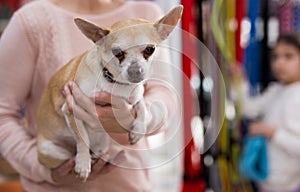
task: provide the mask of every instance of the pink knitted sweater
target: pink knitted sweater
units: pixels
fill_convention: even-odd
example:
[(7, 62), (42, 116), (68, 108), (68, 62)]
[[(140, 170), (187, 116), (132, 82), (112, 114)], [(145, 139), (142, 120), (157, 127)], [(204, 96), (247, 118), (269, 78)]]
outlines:
[[(84, 184), (80, 182), (75, 183), (71, 186), (57, 186), (51, 178), (50, 170), (41, 165), (37, 158), (36, 135), (36, 110), (42, 92), (52, 74), (72, 58), (91, 48), (93, 43), (89, 40), (78, 30), (73, 21), (74, 17), (80, 17), (100, 25), (109, 25), (120, 19), (141, 17), (155, 22), (161, 15), (161, 11), (154, 3), (146, 2), (135, 2), (129, 1), (112, 12), (99, 15), (79, 15), (62, 9), (54, 5), (48, 0), (40, 0), (25, 5), (14, 14), (1, 38), (0, 45), (0, 88), (1, 92), (0, 103), (0, 152), (20, 174), (22, 183), (26, 191), (34, 192), (53, 191), (82, 191), (86, 192), (93, 191), (101, 192), (116, 191), (150, 191), (152, 187), (146, 167), (154, 166), (153, 161), (148, 157), (152, 150), (135, 150), (139, 149), (147, 149), (147, 138), (143, 139), (134, 146), (128, 145), (127, 135), (119, 134), (113, 135), (114, 139), (124, 147), (114, 143), (111, 148), (112, 156), (126, 147), (125, 154), (127, 160), (118, 167), (110, 172)], [(165, 104), (160, 108), (154, 109), (153, 119), (156, 123), (152, 123), (153, 127), (158, 122), (169, 121), (162, 117), (168, 117), (174, 106), (173, 93), (166, 91), (160, 91), (159, 86), (153, 86), (145, 95), (147, 102), (158, 101)], [(157, 62), (153, 64), (154, 70), (153, 77), (169, 81), (170, 77), (169, 64), (162, 65)], [(24, 125), (19, 118), (20, 110), (25, 107), (28, 125)], [(168, 54), (159, 54), (157, 60), (169, 63)]]

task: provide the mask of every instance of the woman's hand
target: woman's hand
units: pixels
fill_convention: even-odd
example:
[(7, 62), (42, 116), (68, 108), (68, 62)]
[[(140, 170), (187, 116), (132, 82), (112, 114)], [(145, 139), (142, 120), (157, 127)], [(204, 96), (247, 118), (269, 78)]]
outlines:
[(75, 158), (71, 158), (71, 159), (64, 163), (60, 166), (58, 168), (52, 169), (51, 175), (54, 182), (55, 182), (58, 184), (70, 184), (76, 182), (76, 178), (74, 174), (72, 174), (73, 167), (75, 166)]
[(66, 99), (67, 105), (70, 112), (73, 113), (76, 118), (81, 120), (88, 124), (92, 129), (98, 129), (103, 127), (107, 132), (122, 133), (127, 133), (132, 124), (132, 123), (136, 116), (135, 111), (132, 106), (123, 98), (117, 97), (105, 92), (99, 92), (94, 94), (93, 98), (87, 97), (74, 82), (70, 81), (64, 88), (63, 92)]
[[(81, 180), (79, 180), (79, 179), (74, 172), (75, 161), (75, 157), (74, 157), (69, 160), (57, 168), (53, 169), (51, 173), (52, 178), (54, 182), (59, 185), (62, 184), (66, 185), (71, 184), (73, 184)], [(97, 160), (92, 166), (91, 174), (89, 176), (87, 180), (87, 181), (92, 180), (96, 178), (101, 174), (105, 174), (109, 172), (116, 167), (117, 164), (125, 160), (125, 155), (124, 151), (121, 151), (112, 159), (111, 160), (107, 154)], [(113, 164), (112, 164), (108, 162), (113, 162)]]
[(257, 136), (260, 135), (265, 137), (269, 139), (270, 139), (274, 136), (275, 130), (273, 127), (261, 121), (256, 121), (258, 122), (253, 122), (249, 124), (249, 134), (253, 136)]
[(94, 99), (96, 104), (96, 109), (98, 117), (100, 121), (104, 128), (109, 127), (108, 133), (109, 132), (128, 132), (130, 129), (134, 120), (136, 117), (136, 112), (132, 105), (128, 103), (125, 99), (111, 95), (110, 93), (104, 92), (99, 92), (94, 95)]

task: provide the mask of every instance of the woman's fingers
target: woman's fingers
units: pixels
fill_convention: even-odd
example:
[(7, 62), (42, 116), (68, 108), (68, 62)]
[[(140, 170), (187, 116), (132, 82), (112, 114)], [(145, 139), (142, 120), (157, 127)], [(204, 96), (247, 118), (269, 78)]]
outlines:
[(106, 104), (111, 104), (111, 94), (110, 94), (106, 92), (98, 92), (94, 93), (94, 99), (95, 103), (99, 103), (102, 107), (103, 106)]
[(68, 161), (64, 163), (60, 166), (59, 167), (52, 170), (51, 174), (53, 181), (57, 182), (61, 182), (61, 179), (67, 176), (73, 169), (75, 165), (75, 157), (72, 158), (68, 160)]
[(128, 108), (132, 106), (126, 101), (126, 99), (116, 96), (113, 95), (107, 92), (98, 92), (94, 94), (94, 97), (95, 103), (100, 103), (101, 106), (101, 102), (105, 106), (111, 105), (113, 108), (117, 108), (119, 109), (124, 108)]
[(103, 124), (105, 128), (106, 122), (110, 123), (115, 126), (114, 127), (114, 128), (121, 127), (123, 128), (118, 130), (126, 129), (126, 130), (130, 129), (131, 125), (135, 118), (136, 114), (136, 112), (132, 105), (128, 103), (126, 99), (120, 97), (114, 96), (109, 93), (105, 92), (99, 92), (94, 95), (96, 103), (108, 103), (112, 105), (100, 105), (96, 107), (98, 117), (101, 121)]
[(70, 159), (59, 167), (57, 170), (59, 174), (63, 175), (62, 176), (66, 175), (72, 171), (74, 166), (75, 166), (75, 158), (72, 158)]
[[(134, 110), (132, 105), (128, 103), (126, 99), (120, 97), (114, 96), (109, 93), (105, 92), (99, 92), (95, 94), (94, 99), (96, 103), (101, 103), (104, 105), (99, 105), (103, 107), (103, 112), (113, 112), (119, 116), (121, 115), (124, 116), (128, 116), (135, 117), (135, 110)], [(106, 108), (104, 107), (109, 107), (111, 106), (111, 108)], [(110, 105), (108, 105), (109, 103)], [(119, 114), (120, 113), (122, 114)]]
[(98, 118), (96, 109), (94, 104), (90, 98), (86, 96), (74, 82), (70, 82), (65, 86), (64, 91), (64, 93), (69, 111), (73, 113), (74, 116), (78, 119), (83, 121), (89, 125), (92, 129), (102, 128), (102, 127)]
[[(108, 131), (117, 132), (124, 132), (123, 128), (124, 129), (129, 130), (136, 116), (136, 112), (132, 105), (128, 103), (126, 99), (117, 96), (113, 96), (109, 93), (105, 92), (98, 92), (94, 94), (93, 98), (87, 97), (74, 82), (69, 82), (64, 89), (64, 93), (69, 111), (73, 113), (76, 118), (83, 121), (89, 125), (90, 127), (95, 129), (100, 128), (104, 128)], [(95, 103), (97, 104), (95, 107)]]
[(63, 94), (65, 97), (68, 109), (70, 112), (71, 113), (73, 113), (73, 109), (72, 107), (74, 104), (74, 99), (71, 93), (71, 91), (67, 85), (64, 86)]
[(120, 163), (125, 161), (126, 159), (125, 152), (126, 151), (122, 150), (112, 159), (107, 158), (108, 156), (100, 158), (99, 159), (93, 166), (92, 169), (92, 173), (96, 174), (98, 173), (105, 174), (111, 171)]
[(71, 81), (68, 84), (68, 85), (71, 90), (75, 100), (78, 105), (90, 113), (94, 113), (95, 112), (95, 108), (94, 103), (91, 98), (90, 98), (84, 94), (80, 88), (79, 88), (77, 84)]
[(94, 165), (92, 167), (92, 173), (97, 173), (101, 171), (106, 164), (107, 166), (109, 159), (109, 155), (105, 154), (107, 155), (105, 155), (97, 160), (96, 164), (95, 162)]

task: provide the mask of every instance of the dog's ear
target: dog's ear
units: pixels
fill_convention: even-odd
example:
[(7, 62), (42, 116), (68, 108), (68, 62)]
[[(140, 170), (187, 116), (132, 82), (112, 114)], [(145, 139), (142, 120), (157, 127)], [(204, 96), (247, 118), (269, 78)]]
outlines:
[(79, 18), (74, 19), (74, 20), (76, 24), (83, 34), (93, 41), (94, 43), (98, 41), (108, 34), (110, 31), (107, 29), (103, 29), (97, 26), (96, 25)]
[(162, 40), (165, 40), (169, 35), (177, 24), (180, 19), (182, 15), (183, 7), (182, 5), (178, 5), (170, 11), (164, 16), (154, 24), (154, 25), (158, 32)]

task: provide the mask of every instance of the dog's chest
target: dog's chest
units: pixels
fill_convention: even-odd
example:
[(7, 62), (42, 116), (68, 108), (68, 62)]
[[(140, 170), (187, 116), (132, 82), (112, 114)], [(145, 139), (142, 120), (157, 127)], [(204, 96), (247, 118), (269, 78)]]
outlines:
[(79, 86), (81, 89), (86, 95), (91, 97), (94, 93), (103, 91), (107, 92), (115, 96), (121, 97), (127, 100), (130, 104), (134, 105), (143, 98), (144, 90), (144, 86), (142, 83), (140, 84), (125, 85), (121, 85), (117, 83), (111, 83), (106, 80), (102, 75), (98, 75), (98, 77), (95, 75), (91, 76), (90, 76), (86, 79), (84, 81), (78, 82)]

